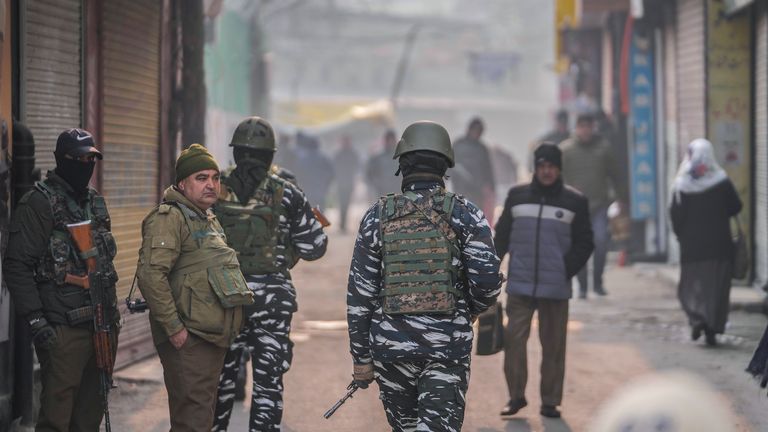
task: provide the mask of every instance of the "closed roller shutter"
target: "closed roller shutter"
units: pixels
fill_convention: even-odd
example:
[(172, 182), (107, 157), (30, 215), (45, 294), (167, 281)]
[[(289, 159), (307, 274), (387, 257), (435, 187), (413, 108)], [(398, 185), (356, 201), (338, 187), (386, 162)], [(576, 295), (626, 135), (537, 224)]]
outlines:
[(82, 75), (81, 36), (81, 11), (82, 5), (80, 0), (37, 0), (22, 2), (23, 11), (22, 80), (22, 120), (30, 129), (35, 139), (36, 149), (36, 166), (41, 168), (43, 174), (56, 165), (53, 155), (56, 139), (62, 130), (81, 126), (82, 89), (81, 80)]
[(678, 104), (677, 108), (678, 118), (678, 135), (680, 145), (684, 146), (694, 139), (706, 136), (705, 57), (705, 2), (701, 0), (679, 0), (677, 7), (677, 78)]
[[(119, 299), (125, 298), (133, 279), (141, 240), (140, 227), (142, 219), (157, 202), (159, 143), (160, 124), (159, 119), (160, 2), (153, 0), (117, 0), (103, 3), (103, 120), (104, 170), (102, 190), (107, 199), (113, 221), (113, 230), (118, 246), (118, 254), (115, 262), (120, 279), (118, 286)], [(118, 366), (154, 353), (146, 314), (125, 315), (126, 321), (120, 336)]]
[(755, 89), (756, 93), (755, 97), (756, 109), (755, 114), (756, 128), (755, 132), (756, 146), (755, 197), (756, 202), (755, 215), (755, 268), (756, 284), (763, 287), (768, 281), (768, 7), (764, 1), (759, 3), (755, 46), (756, 54)]

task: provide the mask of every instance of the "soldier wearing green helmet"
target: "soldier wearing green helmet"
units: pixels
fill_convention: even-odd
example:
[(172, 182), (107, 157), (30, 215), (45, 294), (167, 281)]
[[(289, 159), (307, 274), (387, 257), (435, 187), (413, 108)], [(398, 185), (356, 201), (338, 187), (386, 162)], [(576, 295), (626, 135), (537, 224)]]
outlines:
[(249, 430), (269, 431), (279, 430), (282, 416), (283, 374), (289, 369), (292, 358), (292, 343), (289, 338), (292, 315), (297, 309), (296, 294), (289, 271), (300, 259), (311, 261), (321, 258), (326, 251), (327, 239), (304, 194), (296, 185), (276, 175), (272, 167), (276, 146), (275, 133), (269, 122), (259, 117), (249, 117), (241, 122), (235, 130), (230, 144), (236, 165), (222, 180), (222, 188), (215, 212), (224, 230), (229, 246), (236, 250), (241, 270), (254, 296), (255, 303), (245, 309), (245, 326), (227, 352), (219, 383), (213, 431), (226, 431), (232, 411), (241, 358), (245, 352), (250, 354), (253, 371), (253, 386)]
[(388, 421), (393, 430), (460, 430), (463, 420), (472, 342), (472, 319), (495, 303), (500, 290), (499, 260), (495, 253), (489, 224), (479, 209), (462, 197), (446, 191), (444, 181), (446, 170), (456, 164), (449, 134), (440, 124), (421, 120), (406, 127), (394, 153), (402, 178), (401, 193), (383, 196), (364, 214), (355, 244), (348, 283), (347, 312), (354, 381), (359, 388), (366, 388), (375, 378)]

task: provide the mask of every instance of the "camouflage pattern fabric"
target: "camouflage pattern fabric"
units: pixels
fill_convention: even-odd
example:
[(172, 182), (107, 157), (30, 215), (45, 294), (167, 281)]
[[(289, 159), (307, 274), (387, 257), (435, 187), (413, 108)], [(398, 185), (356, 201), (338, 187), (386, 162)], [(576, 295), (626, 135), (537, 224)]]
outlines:
[(215, 213), (226, 233), (229, 246), (236, 250), (241, 269), (246, 274), (258, 274), (271, 273), (287, 270), (297, 262), (289, 240), (290, 230), (280, 230), (280, 221), (286, 218), (287, 208), (281, 203), (287, 182), (274, 175), (269, 175), (255, 191), (246, 205), (242, 205), (233, 191), (227, 184), (227, 179), (222, 180), (222, 184), (226, 191), (215, 207)]
[(386, 363), (375, 361), (374, 367), (380, 391), (380, 395), (388, 421), (394, 432), (407, 431), (427, 432), (431, 431), (450, 432), (457, 432), (461, 430), (465, 412), (465, 396), (468, 386), (470, 371), (469, 359), (463, 360), (402, 362)]
[[(379, 216), (381, 212), (379, 201), (366, 212), (360, 226), (353, 254), (348, 282), (347, 309), (351, 352), (355, 363), (369, 363), (373, 360), (385, 362), (435, 360), (439, 361), (469, 359), (473, 336), (471, 316), (477, 315), (494, 304), (500, 291), (499, 260), (494, 251), (490, 227), (482, 212), (471, 203), (457, 195), (450, 217), (450, 226), (456, 233), (460, 251), (455, 257), (451, 257), (451, 266), (458, 273), (464, 273), (466, 278), (457, 278), (453, 288), (465, 294), (456, 300), (456, 309), (450, 314), (387, 314), (382, 309), (381, 293), (384, 286), (384, 267)], [(415, 182), (408, 188), (418, 196), (433, 194), (442, 189), (438, 182)]]
[(383, 311), (388, 314), (429, 313), (452, 313), (455, 309), (455, 299), (462, 294), (453, 288), (456, 277), (452, 264), (452, 256), (458, 256), (458, 246), (456, 242), (456, 234), (447, 222), (448, 216), (454, 204), (454, 195), (442, 193), (420, 197), (406, 195), (388, 195), (379, 202), (383, 247), (384, 273)]
[[(251, 356), (254, 381), (251, 406), (249, 431), (280, 430), (283, 408), (282, 395), (283, 391), (282, 376), (290, 368), (293, 345), (289, 338), (292, 314), (297, 310), (296, 292), (287, 269), (281, 272), (245, 275), (248, 285), (254, 293), (255, 304), (244, 309), (248, 316), (243, 330), (231, 346), (226, 356), (219, 383), (217, 403), (212, 431), (226, 431), (235, 397), (235, 382), (240, 365), (239, 360), (243, 350), (248, 350)], [(310, 205), (302, 192), (293, 184), (285, 183), (282, 199), (283, 212), (278, 225), (278, 237), (285, 240), (276, 249), (275, 263), (289, 262), (281, 252), (291, 247), (298, 258), (310, 261), (318, 259), (325, 254), (328, 240), (320, 224), (312, 213)]]

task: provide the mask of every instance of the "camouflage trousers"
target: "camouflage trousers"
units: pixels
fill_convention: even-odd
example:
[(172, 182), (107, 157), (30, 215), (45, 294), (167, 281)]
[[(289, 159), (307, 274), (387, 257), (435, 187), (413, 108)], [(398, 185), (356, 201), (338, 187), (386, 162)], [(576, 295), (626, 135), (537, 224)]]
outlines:
[(227, 352), (219, 382), (218, 394), (212, 431), (226, 431), (228, 426), (235, 399), (235, 388), (242, 355), (247, 349), (251, 359), (253, 383), (249, 427), (249, 431), (265, 431), (280, 430), (283, 410), (283, 374), (289, 370), (291, 364), (293, 344), (289, 338), (292, 316), (296, 309), (295, 298), (286, 290), (278, 288), (255, 291), (255, 304), (245, 309), (249, 315), (244, 327)]
[(468, 386), (470, 371), (470, 360), (468, 359), (437, 361), (431, 360), (407, 362), (383, 362), (373, 361), (382, 400), (388, 421), (394, 432), (407, 431), (444, 431), (457, 432), (461, 430), (464, 417), (465, 397)]

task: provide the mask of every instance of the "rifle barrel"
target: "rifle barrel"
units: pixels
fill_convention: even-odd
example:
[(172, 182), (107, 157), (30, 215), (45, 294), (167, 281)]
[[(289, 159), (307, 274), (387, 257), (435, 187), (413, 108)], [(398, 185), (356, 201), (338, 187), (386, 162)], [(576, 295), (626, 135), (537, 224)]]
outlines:
[(348, 386), (348, 390), (346, 394), (338, 401), (324, 414), (324, 418), (327, 419), (331, 417), (347, 400), (353, 396), (353, 394), (360, 388), (355, 384), (353, 383)]

